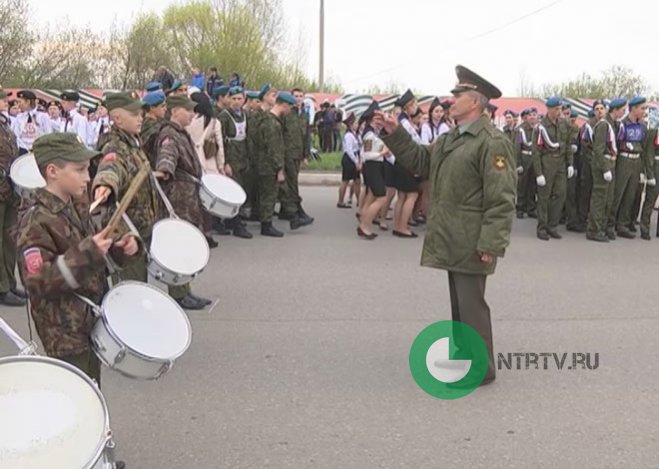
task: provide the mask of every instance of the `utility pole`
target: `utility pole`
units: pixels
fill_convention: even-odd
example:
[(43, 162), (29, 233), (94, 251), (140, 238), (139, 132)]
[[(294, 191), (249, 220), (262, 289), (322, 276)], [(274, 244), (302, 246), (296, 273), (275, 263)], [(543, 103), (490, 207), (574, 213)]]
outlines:
[(318, 80), (319, 86), (319, 91), (322, 92), (324, 88), (324, 24), (324, 0), (320, 0), (320, 25), (319, 32), (320, 30), (320, 35), (319, 68), (319, 76)]

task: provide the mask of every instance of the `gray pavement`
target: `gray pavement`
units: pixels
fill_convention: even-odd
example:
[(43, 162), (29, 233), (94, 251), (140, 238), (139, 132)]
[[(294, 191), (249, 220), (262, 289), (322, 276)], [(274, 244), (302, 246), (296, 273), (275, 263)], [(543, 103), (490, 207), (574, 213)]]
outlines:
[[(408, 366), (408, 351), (416, 335), (428, 324), (450, 318), (446, 273), (418, 267), (422, 240), (400, 240), (384, 232), (374, 243), (357, 239), (352, 211), (335, 209), (336, 187), (303, 187), (306, 208), (318, 220), (312, 227), (289, 233), (281, 240), (257, 236), (251, 241), (222, 237), (205, 274), (193, 284), (195, 292), (221, 300), (211, 312), (191, 312), (193, 345), (163, 380), (156, 382), (133, 382), (105, 368), (102, 380), (121, 459), (137, 469), (292, 468), (368, 469), (373, 468), (659, 468), (659, 367), (657, 294), (659, 241), (619, 240), (607, 246), (588, 242), (582, 236), (568, 233), (562, 241), (541, 242), (535, 238), (534, 220), (515, 221), (511, 248), (488, 283), (487, 299), (492, 310), (496, 352), (599, 352), (598, 370), (500, 370), (496, 382), (456, 401), (441, 401), (424, 394), (412, 380)], [(25, 310), (2, 308), (0, 314), (26, 335)], [(7, 341), (0, 338), (0, 356), (13, 353)]]

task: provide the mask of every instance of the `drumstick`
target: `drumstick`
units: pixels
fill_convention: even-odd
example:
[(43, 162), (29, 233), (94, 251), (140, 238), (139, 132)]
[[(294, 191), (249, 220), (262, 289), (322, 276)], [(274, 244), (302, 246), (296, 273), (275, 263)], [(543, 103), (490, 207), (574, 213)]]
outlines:
[(143, 166), (131, 183), (112, 216), (107, 226), (103, 230), (111, 236), (117, 229), (122, 218), (123, 213), (125, 212), (143, 183), (150, 174), (150, 168)]
[(91, 213), (104, 201), (101, 199), (97, 199), (90, 205), (89, 212)]

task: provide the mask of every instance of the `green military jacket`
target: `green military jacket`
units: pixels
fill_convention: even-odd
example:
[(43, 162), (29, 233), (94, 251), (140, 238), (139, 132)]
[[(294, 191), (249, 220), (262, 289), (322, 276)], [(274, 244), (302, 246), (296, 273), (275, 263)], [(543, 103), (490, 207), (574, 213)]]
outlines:
[(518, 167), (522, 166), (522, 160), (524, 156), (528, 158), (532, 156), (532, 149), (533, 127), (527, 122), (523, 122), (517, 129), (514, 143), (517, 165)]
[(307, 158), (309, 153), (306, 147), (308, 128), (308, 122), (306, 114), (295, 106), (290, 113), (284, 119), (284, 138), (286, 149), (286, 157), (295, 160), (301, 160)]
[(17, 204), (18, 199), (13, 189), (9, 174), (11, 165), (18, 156), (18, 149), (16, 137), (12, 130), (8, 119), (4, 114), (0, 113), (0, 203), (4, 203)]
[[(87, 306), (75, 296), (75, 291), (99, 305), (107, 288), (105, 259), (92, 240), (94, 232), (89, 213), (89, 205), (86, 195), (77, 200), (67, 203), (45, 189), (37, 189), (35, 196), (36, 202), (25, 214), (21, 221), (17, 247), (19, 254), (19, 265), (31, 306), (31, 313), (39, 336), (48, 356), (60, 357), (80, 354), (90, 349), (89, 335), (95, 320)], [(120, 264), (125, 261), (118, 250), (113, 250), (112, 255)]]
[(280, 118), (269, 111), (262, 119), (258, 128), (258, 132), (256, 152), (256, 167), (258, 174), (263, 176), (274, 175), (284, 167), (285, 159), (285, 148), (283, 132), (283, 124)]
[(491, 125), (488, 117), (484, 116), (473, 122), (460, 134), (459, 127), (440, 137), (430, 146), (416, 144), (401, 125), (392, 135), (382, 138), (387, 147), (396, 155), (396, 160), (410, 171), (431, 182), (431, 208), (421, 261), (423, 266), (470, 274), (493, 274), (496, 267), (496, 260), (489, 265), (481, 262), (479, 253), (486, 253), (502, 258), (510, 241), (510, 233), (515, 212), (515, 198), (517, 179), (514, 152), (511, 142), (502, 132)]
[(165, 122), (164, 120), (158, 119), (154, 119), (150, 117), (145, 117), (142, 124), (142, 128), (140, 136), (140, 140), (142, 143), (142, 147), (152, 167), (155, 167), (155, 162), (157, 151), (157, 139), (160, 131)]
[[(249, 168), (248, 141), (249, 135), (246, 112), (238, 115), (232, 110), (225, 109), (220, 114), (218, 118), (222, 126), (222, 131), (224, 142), (225, 164), (229, 164), (234, 171), (240, 171)], [(239, 126), (244, 123), (244, 135), (238, 135), (237, 130), (237, 125)]]
[(516, 136), (516, 128), (513, 124), (513, 126), (504, 126), (502, 130), (505, 135), (510, 139), (511, 143), (513, 143), (514, 144)]
[(199, 181), (203, 174), (201, 164), (193, 143), (187, 131), (174, 122), (168, 122), (161, 130), (158, 139), (158, 152), (156, 160), (156, 171), (160, 171), (171, 175), (167, 181), (162, 182), (162, 187), (176, 214), (183, 219), (201, 229), (203, 225), (203, 210), (199, 194)]
[(555, 125), (551, 122), (546, 115), (534, 130), (532, 139), (533, 151), (533, 165), (536, 176), (544, 175), (543, 167), (548, 163), (547, 158), (559, 158), (565, 162), (566, 166), (573, 166), (574, 157), (573, 150), (572, 130), (569, 122), (560, 117)]
[(595, 124), (593, 131), (593, 142), (592, 163), (593, 171), (598, 171), (602, 174), (614, 169), (617, 156), (617, 151), (615, 141), (619, 124), (612, 119), (608, 114), (606, 118), (601, 120)]
[(257, 147), (261, 144), (260, 140), (261, 134), (259, 128), (261, 123), (268, 113), (259, 107), (247, 113), (247, 126), (249, 130), (247, 137), (248, 142), (247, 149), (250, 161), (254, 166), (256, 165), (257, 155)]
[(654, 128), (649, 130), (647, 134), (647, 144), (644, 151), (644, 166), (646, 175), (648, 180), (657, 179), (659, 176), (659, 142), (658, 129)]
[[(123, 131), (113, 126), (109, 134), (109, 139), (102, 149), (103, 156), (99, 164), (97, 172), (92, 184), (92, 195), (98, 186), (106, 186), (112, 188), (112, 194), (102, 217), (105, 224), (114, 212), (117, 203), (125, 194), (133, 179), (143, 167), (150, 168), (150, 162), (142, 149), (140, 140), (130, 136)], [(160, 217), (159, 209), (160, 203), (152, 178), (147, 178), (128, 207), (126, 213), (135, 226), (141, 238), (150, 238), (153, 225)]]

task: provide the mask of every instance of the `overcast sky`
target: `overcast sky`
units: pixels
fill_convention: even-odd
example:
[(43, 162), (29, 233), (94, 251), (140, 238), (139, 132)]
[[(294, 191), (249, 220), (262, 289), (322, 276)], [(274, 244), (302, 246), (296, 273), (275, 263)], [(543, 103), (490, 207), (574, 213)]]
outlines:
[[(347, 92), (360, 91), (372, 84), (384, 86), (393, 83), (429, 94), (447, 94), (455, 82), (454, 67), (458, 63), (467, 66), (499, 86), (506, 96), (516, 96), (522, 75), (535, 84), (563, 81), (585, 72), (596, 74), (614, 64), (629, 66), (644, 76), (653, 89), (659, 91), (659, 61), (657, 57), (657, 17), (659, 6), (658, 2), (643, 2), (642, 13), (618, 0), (498, 0), (443, 1), (433, 0), (326, 0), (326, 77), (339, 81)], [(114, 18), (126, 23), (142, 11), (161, 11), (176, 0), (113, 0), (90, 3), (86, 0), (31, 0), (37, 24), (67, 20), (76, 25), (89, 25), (96, 29), (107, 28)], [(301, 33), (307, 46), (305, 57), (309, 77), (318, 76), (318, 0), (282, 0), (290, 38), (295, 41)]]

